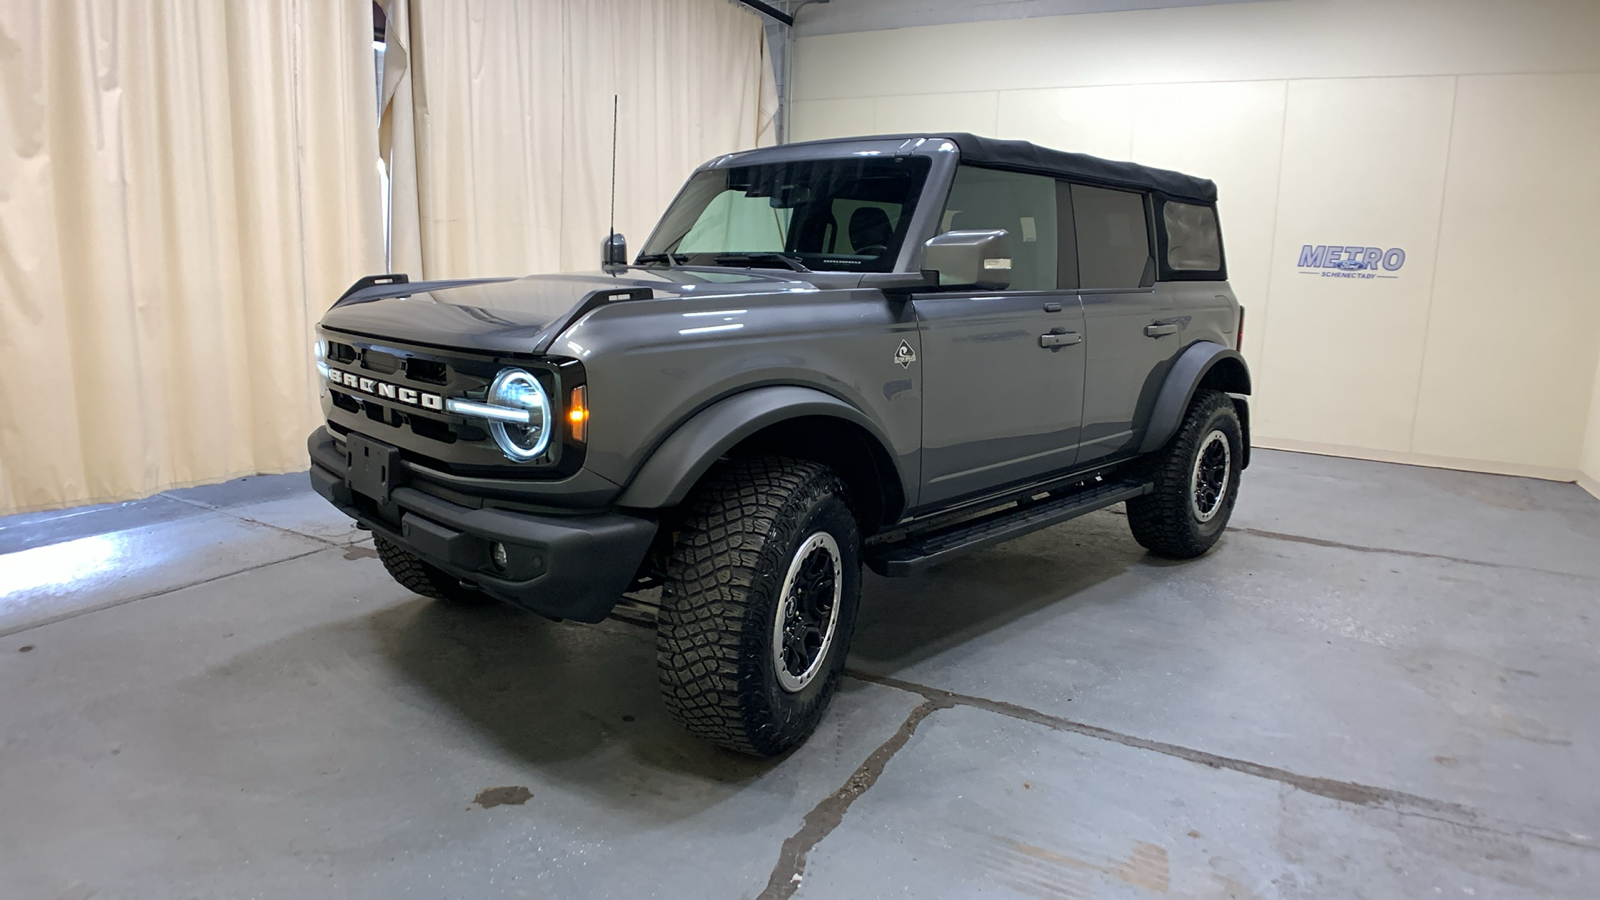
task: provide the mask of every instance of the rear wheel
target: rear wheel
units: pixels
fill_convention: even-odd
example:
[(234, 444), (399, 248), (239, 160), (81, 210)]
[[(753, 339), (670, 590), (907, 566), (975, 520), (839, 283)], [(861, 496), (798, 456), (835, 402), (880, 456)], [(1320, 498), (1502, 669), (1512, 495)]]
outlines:
[(375, 537), (374, 542), (379, 558), (390, 575), (404, 587), (422, 596), (459, 606), (478, 606), (494, 603), (493, 598), (479, 591), (463, 586), (460, 581), (437, 567), (426, 562), (417, 555), (382, 537)]
[(814, 730), (838, 685), (855, 622), (861, 579), (859, 531), (842, 482), (828, 467), (813, 462), (766, 457), (731, 461), (709, 477), (693, 500), (674, 547), (663, 588), (658, 630), (658, 669), (664, 702), (671, 714), (691, 732), (728, 749), (759, 756), (773, 756), (803, 741)]
[(1128, 523), (1136, 540), (1155, 554), (1180, 559), (1198, 557), (1210, 549), (1224, 531), (1236, 501), (1243, 454), (1242, 430), (1236, 409), (1227, 394), (1212, 390), (1197, 391), (1178, 433), (1150, 462), (1154, 492), (1127, 502)]

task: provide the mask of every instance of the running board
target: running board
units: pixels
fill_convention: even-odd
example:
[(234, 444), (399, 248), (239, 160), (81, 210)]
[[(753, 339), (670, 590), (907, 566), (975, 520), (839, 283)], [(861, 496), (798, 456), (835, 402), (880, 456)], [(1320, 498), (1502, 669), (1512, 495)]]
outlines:
[(1143, 480), (1128, 480), (1101, 484), (1069, 494), (1025, 503), (894, 543), (866, 547), (866, 563), (877, 574), (892, 577), (906, 577), (937, 563), (1016, 538), (1151, 492), (1154, 484)]

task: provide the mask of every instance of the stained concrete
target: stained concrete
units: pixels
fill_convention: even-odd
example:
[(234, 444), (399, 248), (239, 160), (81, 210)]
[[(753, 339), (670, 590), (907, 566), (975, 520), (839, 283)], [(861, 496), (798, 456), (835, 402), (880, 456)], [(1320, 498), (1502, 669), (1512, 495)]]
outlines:
[(119, 505), (0, 520), (0, 896), (29, 898), (286, 896), (427, 897), (1594, 897), (1600, 878), (1600, 622), (1600, 502), (1569, 485), (1261, 451), (1249, 472), (1232, 531), (1208, 558), (1180, 565), (1149, 558), (1130, 540), (1120, 510), (1108, 510), (900, 581), (868, 577), (849, 678), (817, 735), (788, 757), (763, 763), (706, 747), (675, 728), (655, 699), (653, 635), (638, 623), (554, 624), (506, 609), (452, 610), (410, 595), (385, 577), (367, 542), (293, 476), (252, 479)]

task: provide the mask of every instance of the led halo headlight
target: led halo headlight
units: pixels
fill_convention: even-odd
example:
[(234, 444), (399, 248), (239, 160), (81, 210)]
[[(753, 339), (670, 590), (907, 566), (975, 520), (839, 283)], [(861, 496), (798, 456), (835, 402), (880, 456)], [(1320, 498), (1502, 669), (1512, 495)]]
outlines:
[(488, 423), (488, 429), (505, 456), (513, 461), (526, 462), (538, 458), (546, 449), (549, 443), (552, 417), (550, 399), (542, 385), (529, 373), (521, 369), (509, 368), (498, 373), (487, 394), (487, 402), (492, 405), (527, 412), (528, 424), (519, 424), (491, 419)]

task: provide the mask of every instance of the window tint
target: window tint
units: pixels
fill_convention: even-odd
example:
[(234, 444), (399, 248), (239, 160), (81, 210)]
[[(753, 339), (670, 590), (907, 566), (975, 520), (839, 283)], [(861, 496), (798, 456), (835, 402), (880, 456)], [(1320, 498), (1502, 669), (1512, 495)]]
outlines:
[(1087, 289), (1131, 289), (1139, 286), (1151, 255), (1145, 202), (1143, 194), (1074, 184), (1071, 189), (1079, 254), (1080, 287)]
[(925, 157), (831, 159), (777, 163), (704, 170), (693, 175), (644, 246), (641, 257), (658, 257), (652, 264), (709, 266), (739, 264), (728, 257), (782, 253), (815, 270), (883, 272), (892, 268), (932, 163)]
[(772, 207), (766, 198), (748, 196), (741, 190), (728, 190), (720, 193), (707, 205), (696, 222), (678, 244), (677, 252), (688, 253), (717, 252), (728, 250), (754, 252), (765, 251), (782, 252), (786, 246), (786, 239), (793, 210)]
[(1057, 201), (1055, 180), (1046, 177), (964, 166), (958, 169), (940, 224), (940, 232), (1003, 229), (1009, 232), (1013, 261), (1010, 290), (1044, 290), (1057, 288)]
[(1215, 210), (1211, 207), (1173, 202), (1166, 202), (1163, 207), (1163, 218), (1167, 239), (1167, 260), (1169, 268), (1178, 271), (1215, 271), (1221, 268), (1221, 246)]

